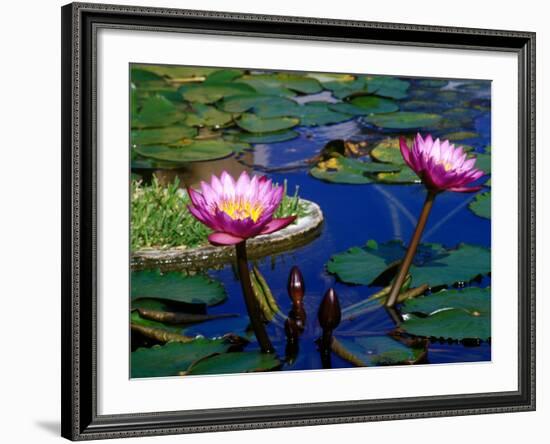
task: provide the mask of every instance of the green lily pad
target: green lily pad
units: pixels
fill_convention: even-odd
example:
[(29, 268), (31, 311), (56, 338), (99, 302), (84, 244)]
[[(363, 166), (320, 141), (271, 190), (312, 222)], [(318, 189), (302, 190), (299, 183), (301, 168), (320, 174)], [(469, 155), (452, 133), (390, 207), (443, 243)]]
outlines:
[[(468, 244), (460, 244), (456, 249), (446, 249), (440, 244), (420, 244), (409, 271), (411, 275), (415, 286), (427, 284), (431, 287), (451, 285), (457, 282), (467, 282), (477, 276), (486, 274), (491, 271), (491, 263), (490, 250), (482, 247)], [(391, 263), (403, 259), (406, 249), (401, 241), (390, 241), (383, 244), (379, 244), (371, 240), (363, 247), (353, 247), (346, 251), (332, 256), (327, 265), (327, 270), (336, 275), (342, 281), (349, 284), (370, 285)]]
[(334, 97), (342, 99), (357, 93), (364, 92), (366, 87), (365, 81), (365, 77), (361, 76), (356, 78), (348, 78), (337, 80), (330, 81), (323, 83), (323, 87), (333, 92), (332, 93)]
[(482, 194), (477, 194), (474, 200), (469, 204), (469, 208), (472, 212), (480, 217), (488, 219), (492, 218), (491, 217), (491, 192), (480, 193)]
[(333, 157), (327, 161), (319, 162), (315, 167), (310, 170), (310, 174), (315, 178), (329, 182), (347, 184), (363, 184), (372, 183), (373, 181), (367, 174), (377, 173), (383, 171), (398, 171), (400, 167), (373, 162), (365, 162), (355, 159), (343, 157)]
[(162, 274), (158, 271), (148, 270), (132, 272), (131, 277), (131, 295), (132, 301), (143, 298), (190, 304), (203, 304), (209, 306), (215, 305), (224, 301), (227, 296), (224, 288), (221, 283), (203, 275), (199, 275), (189, 276), (182, 273), (174, 272), (170, 272)]
[(415, 348), (409, 347), (398, 341), (388, 336), (362, 336), (351, 339), (338, 337), (332, 347), (333, 351), (341, 357), (358, 366), (377, 366), (407, 364), (415, 363), (424, 351), (422, 348)]
[(421, 183), (421, 180), (415, 172), (409, 168), (404, 168), (398, 172), (385, 172), (377, 174), (376, 177), (377, 181), (384, 183), (393, 184), (417, 184)]
[(131, 131), (131, 145), (138, 145), (161, 144), (168, 144), (177, 142), (183, 139), (187, 139), (195, 137), (197, 133), (197, 129), (182, 125), (170, 127), (136, 130)]
[(186, 124), (190, 126), (195, 126), (220, 127), (225, 126), (233, 120), (233, 115), (229, 113), (219, 110), (215, 107), (199, 103), (194, 103), (191, 112), (187, 115)]
[(164, 97), (159, 95), (155, 95), (147, 99), (143, 104), (140, 111), (136, 114), (132, 116), (132, 128), (145, 128), (164, 127), (172, 125), (178, 122), (183, 122), (186, 117), (185, 113), (179, 110), (171, 101)]
[[(331, 106), (332, 109), (339, 110), (342, 112), (347, 112), (353, 114), (360, 114), (365, 115), (379, 113), (390, 113), (399, 110), (399, 107), (396, 102), (390, 99), (369, 95), (365, 96), (360, 96), (352, 99), (347, 103), (335, 104)], [(351, 105), (351, 107), (345, 107), (345, 105)], [(357, 111), (354, 112), (354, 106)]]
[(250, 352), (235, 352), (233, 353), (227, 353), (212, 355), (203, 359), (200, 359), (192, 364), (187, 371), (185, 375), (197, 375), (220, 374), (241, 373), (258, 372), (274, 370), (282, 365), (281, 361), (272, 353)]
[(250, 85), (258, 92), (262, 94), (270, 94), (282, 96), (292, 96), (296, 92), (307, 94), (312, 94), (321, 92), (323, 88), (317, 80), (303, 75), (284, 73), (277, 73), (273, 74), (259, 74), (244, 76), (237, 81)]
[(202, 78), (219, 69), (215, 68), (190, 66), (166, 65), (158, 65), (139, 64), (131, 66), (134, 69), (141, 69), (149, 71), (163, 77), (167, 77), (173, 79), (177, 79)]
[(377, 114), (367, 117), (366, 121), (378, 127), (390, 129), (416, 129), (432, 127), (438, 123), (442, 119), (440, 115), (428, 113), (416, 112), (410, 112), (402, 111), (404, 112), (399, 112), (383, 114)]
[(349, 114), (335, 111), (330, 108), (330, 104), (323, 102), (311, 102), (298, 106), (289, 115), (299, 118), (301, 126), (314, 126), (332, 124), (350, 120), (353, 116)]
[(158, 82), (165, 83), (164, 78), (160, 75), (150, 70), (136, 67), (132, 67), (131, 72), (131, 82), (137, 84), (148, 82)]
[(350, 82), (355, 80), (355, 76), (348, 74), (344, 74), (322, 73), (306, 73), (306, 77), (314, 78), (324, 86), (326, 83), (335, 82)]
[(474, 139), (479, 137), (479, 134), (475, 132), (467, 131), (457, 131), (459, 132), (454, 132), (446, 134), (442, 137), (442, 139), (446, 139), (452, 142), (457, 142), (465, 140)]
[(460, 290), (441, 291), (433, 294), (406, 301), (402, 307), (402, 312), (406, 314), (405, 321), (399, 326), (410, 334), (427, 337), (448, 338), (459, 340), (467, 338), (475, 338), (485, 340), (491, 336), (491, 293), (490, 288), (481, 288), (472, 287)]
[(259, 117), (253, 114), (247, 114), (242, 115), (240, 119), (236, 122), (238, 126), (247, 131), (253, 133), (265, 133), (278, 131), (291, 128), (299, 124), (300, 122), (299, 118), (287, 117), (265, 118)]
[(409, 82), (394, 77), (378, 76), (367, 76), (365, 79), (366, 89), (371, 94), (396, 99), (401, 99), (406, 98), (408, 94), (407, 92), (410, 86)]
[(239, 140), (247, 143), (266, 144), (274, 143), (279, 142), (291, 140), (299, 136), (298, 132), (291, 130), (283, 130), (279, 131), (264, 133), (242, 133), (237, 136)]
[(405, 165), (405, 162), (402, 156), (400, 149), (400, 145), (399, 138), (387, 138), (377, 143), (370, 153), (371, 157), (376, 160), (380, 162), (389, 163), (397, 165)]
[(298, 104), (293, 100), (287, 98), (271, 95), (250, 94), (246, 95), (239, 95), (226, 98), (217, 105), (223, 110), (227, 112), (236, 113), (249, 112), (257, 115), (260, 117), (281, 117), (288, 116), (290, 112), (294, 111)]
[(209, 74), (206, 78), (204, 82), (206, 84), (212, 83), (216, 84), (230, 82), (236, 79), (241, 76), (244, 72), (238, 69), (221, 69), (213, 72)]
[(198, 338), (188, 343), (180, 343), (172, 342), (161, 346), (157, 345), (150, 348), (141, 348), (131, 353), (131, 364), (130, 369), (132, 378), (176, 376), (187, 370), (192, 363), (200, 359), (213, 354), (226, 352), (232, 345), (229, 341), (223, 339), (211, 340), (202, 338)]
[(142, 156), (163, 161), (175, 162), (179, 163), (203, 161), (223, 158), (228, 156), (235, 152), (245, 149), (250, 145), (237, 142), (232, 142), (221, 139), (215, 140), (195, 140), (189, 143), (175, 146), (153, 145), (139, 146), (135, 148), (136, 152)]
[[(140, 314), (136, 311), (132, 311), (130, 314), (130, 321), (132, 324), (139, 325), (144, 327), (153, 328), (174, 333), (180, 333), (181, 328), (172, 325), (168, 325), (154, 320), (146, 319), (140, 316)], [(145, 299), (142, 301), (152, 301), (154, 300)], [(137, 302), (142, 300), (138, 300)]]
[(474, 166), (474, 167), (483, 171), (487, 174), (491, 174), (491, 155), (486, 153), (474, 153), (469, 156), (472, 157), (476, 156), (476, 162)]
[(245, 84), (233, 82), (228, 82), (224, 83), (211, 83), (191, 84), (182, 86), (179, 90), (185, 100), (195, 103), (210, 104), (227, 97), (235, 96), (245, 94), (254, 94), (255, 90), (251, 87)]

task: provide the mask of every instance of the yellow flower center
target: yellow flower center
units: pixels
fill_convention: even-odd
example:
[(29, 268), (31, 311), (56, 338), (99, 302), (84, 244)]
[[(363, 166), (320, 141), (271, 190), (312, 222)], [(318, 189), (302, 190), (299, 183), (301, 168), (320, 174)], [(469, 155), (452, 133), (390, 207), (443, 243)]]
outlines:
[(244, 200), (241, 198), (234, 200), (225, 200), (221, 202), (218, 206), (219, 209), (228, 215), (231, 219), (236, 220), (241, 220), (249, 218), (256, 222), (262, 213), (264, 208), (258, 203), (251, 203), (250, 201)]
[(438, 164), (443, 165), (444, 169), (448, 172), (449, 171), (453, 168), (451, 164), (449, 162), (445, 162), (441, 161), (443, 162), (438, 162)]

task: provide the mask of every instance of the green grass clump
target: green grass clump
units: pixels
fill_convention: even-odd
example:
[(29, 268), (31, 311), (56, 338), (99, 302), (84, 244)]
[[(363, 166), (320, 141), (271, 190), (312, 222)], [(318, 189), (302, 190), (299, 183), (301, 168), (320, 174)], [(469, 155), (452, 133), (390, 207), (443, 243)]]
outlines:
[[(190, 248), (207, 244), (207, 237), (212, 231), (196, 219), (188, 210), (187, 205), (191, 202), (186, 193), (182, 193), (179, 189), (179, 179), (165, 187), (160, 184), (157, 178), (153, 177), (152, 183), (148, 185), (143, 184), (141, 180), (131, 180), (131, 245), (133, 251), (145, 248), (156, 248), (160, 249), (174, 247)], [(286, 180), (284, 186), (285, 192), (281, 203), (274, 217), (285, 217), (291, 215), (297, 215), (299, 219), (308, 213), (305, 204), (299, 199), (297, 186), (293, 196), (286, 196)]]

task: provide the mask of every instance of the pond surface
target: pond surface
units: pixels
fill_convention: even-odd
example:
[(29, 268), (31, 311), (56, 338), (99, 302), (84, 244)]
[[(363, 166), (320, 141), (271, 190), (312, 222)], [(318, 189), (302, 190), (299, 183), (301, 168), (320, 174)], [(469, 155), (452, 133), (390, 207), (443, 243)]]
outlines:
[[(300, 197), (317, 203), (323, 211), (324, 223), (320, 235), (309, 244), (287, 252), (263, 258), (255, 262), (271, 288), (284, 316), (276, 317), (266, 327), (279, 357), (285, 357), (287, 343), (284, 328), (284, 317), (291, 309), (291, 302), (286, 289), (289, 272), (293, 266), (298, 266), (304, 278), (306, 289), (304, 301), (307, 317), (305, 329), (299, 340), (299, 352), (295, 360), (282, 366), (282, 370), (302, 370), (323, 368), (316, 341), (322, 334), (317, 318), (319, 306), (327, 289), (334, 288), (343, 308), (364, 300), (381, 289), (381, 287), (343, 283), (326, 269), (331, 257), (352, 247), (364, 246), (369, 239), (382, 243), (399, 239), (407, 246), (426, 196), (424, 185), (383, 183), (355, 184), (333, 183), (317, 179), (310, 174), (312, 161), (331, 140), (365, 142), (368, 149), (389, 136), (413, 135), (416, 131), (385, 128), (373, 125), (364, 115), (336, 124), (293, 128), (300, 136), (285, 142), (253, 144), (253, 150), (221, 161), (203, 162), (193, 172), (192, 179), (186, 169), (155, 170), (155, 174), (165, 175), (168, 180), (177, 175), (188, 185), (195, 184), (201, 179), (209, 180), (211, 173), (219, 174), (221, 165), (235, 175), (241, 167), (253, 173), (267, 175), (280, 185), (287, 180), (289, 195), (298, 187)], [(400, 110), (442, 114), (454, 124), (428, 130), (435, 137), (443, 137), (450, 133), (469, 132), (474, 135), (454, 144), (468, 145), (474, 153), (486, 153), (491, 141), (490, 82), (445, 81), (407, 78), (410, 85), (407, 97), (399, 100)], [(469, 207), (477, 194), (445, 192), (437, 197), (422, 239), (422, 243), (438, 243), (449, 249), (464, 243), (491, 249), (491, 221), (473, 213)], [(232, 331), (242, 333), (249, 322), (239, 281), (232, 265), (226, 265), (219, 269), (205, 270), (209, 276), (223, 283), (228, 296), (226, 302), (208, 309), (208, 314), (237, 313), (240, 317), (205, 322), (183, 329), (184, 334), (217, 337)], [(486, 361), (491, 359), (490, 341), (448, 341), (431, 338), (425, 363), (444, 363)], [(334, 332), (339, 339), (385, 335), (397, 328), (395, 322), (385, 309), (381, 308), (361, 315), (352, 321), (344, 320)], [(299, 102), (336, 101), (329, 91), (320, 94), (304, 95), (294, 98)], [(333, 354), (332, 368), (354, 367), (351, 363)], [(486, 276), (464, 285), (490, 287), (490, 276)], [(251, 341), (246, 350), (260, 350), (252, 334), (248, 336)], [(147, 180), (153, 171), (136, 170)]]

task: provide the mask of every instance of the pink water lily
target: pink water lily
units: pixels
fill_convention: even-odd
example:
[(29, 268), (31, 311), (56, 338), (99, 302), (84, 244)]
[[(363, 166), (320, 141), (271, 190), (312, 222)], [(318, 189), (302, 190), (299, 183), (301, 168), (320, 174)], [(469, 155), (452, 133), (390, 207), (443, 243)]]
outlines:
[(400, 138), (400, 147), (403, 158), (409, 167), (413, 169), (429, 190), (438, 192), (447, 190), (458, 192), (475, 192), (482, 188), (478, 186), (466, 186), (483, 176), (484, 172), (475, 168), (476, 158), (468, 158), (462, 147), (456, 147), (447, 140), (433, 139), (431, 135), (427, 135), (425, 139), (418, 133), (410, 149), (403, 137)]
[(283, 198), (283, 187), (273, 184), (271, 180), (263, 176), (254, 176), (250, 178), (246, 171), (242, 172), (237, 181), (224, 170), (219, 178), (213, 175), (209, 184), (203, 181), (201, 183), (201, 191), (190, 189), (188, 191), (192, 204), (188, 206), (189, 210), (196, 218), (214, 231), (208, 238), (213, 245), (235, 245), (258, 235), (273, 233), (287, 226), (295, 220), (295, 216), (274, 219), (273, 215)]

